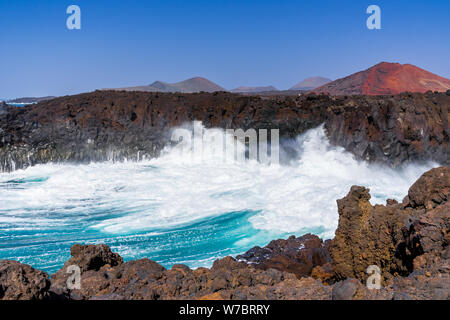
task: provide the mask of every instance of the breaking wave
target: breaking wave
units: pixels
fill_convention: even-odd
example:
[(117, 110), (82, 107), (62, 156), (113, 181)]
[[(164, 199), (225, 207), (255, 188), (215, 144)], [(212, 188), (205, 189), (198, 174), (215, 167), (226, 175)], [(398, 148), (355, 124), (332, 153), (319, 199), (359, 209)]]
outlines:
[(256, 245), (264, 245), (274, 238), (310, 232), (326, 238), (333, 237), (338, 221), (336, 200), (346, 195), (353, 184), (371, 188), (372, 203), (384, 203), (387, 198), (402, 200), (411, 184), (424, 172), (438, 164), (413, 164), (397, 169), (357, 161), (342, 148), (330, 146), (322, 126), (283, 143), (296, 152), (280, 165), (267, 165), (252, 161), (238, 161), (224, 162), (214, 151), (218, 142), (207, 139), (213, 129), (203, 130), (206, 135), (202, 157), (182, 144), (166, 148), (159, 158), (141, 162), (97, 163), (86, 165), (52, 164), (40, 165), (10, 173), (0, 173), (0, 259), (14, 259), (51, 272), (57, 271), (69, 257), (69, 247), (75, 243), (106, 243), (126, 259), (149, 258), (157, 261), (168, 267), (176, 263), (185, 263), (192, 267), (210, 266), (215, 258), (241, 253)]

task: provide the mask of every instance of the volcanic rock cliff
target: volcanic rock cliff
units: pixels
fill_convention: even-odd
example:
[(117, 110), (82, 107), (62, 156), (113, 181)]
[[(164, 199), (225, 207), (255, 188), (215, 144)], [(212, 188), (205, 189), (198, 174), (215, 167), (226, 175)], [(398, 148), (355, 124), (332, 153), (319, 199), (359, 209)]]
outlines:
[(291, 138), (325, 122), (326, 132), (332, 144), (344, 147), (359, 159), (381, 162), (396, 166), (409, 161), (433, 160), (443, 164), (450, 164), (449, 135), (450, 90), (446, 93), (404, 94), (380, 97), (360, 96), (333, 96), (310, 94), (306, 95), (265, 97), (245, 96), (223, 92), (186, 94), (112, 91), (97, 91), (91, 93), (62, 97), (22, 108), (8, 107), (0, 117), (0, 171), (10, 171), (42, 163), (55, 162), (77, 162), (84, 163), (92, 161), (138, 159), (157, 156), (169, 140), (171, 128), (195, 120), (202, 121), (205, 127), (270, 129), (279, 128), (281, 138)]
[[(379, 205), (373, 206), (369, 203), (370, 196), (368, 188), (353, 186), (346, 197), (338, 201), (339, 225), (334, 240), (324, 242), (316, 236), (308, 234), (297, 238), (293, 236), (286, 240), (275, 240), (264, 248), (256, 247), (236, 258), (228, 257), (215, 261), (212, 267), (193, 270), (184, 265), (175, 265), (169, 270), (149, 259), (125, 262), (106, 245), (73, 245), (70, 258), (61, 269), (49, 278), (47, 274), (20, 263), (6, 260), (0, 261), (0, 299), (9, 300), (16, 299), (31, 300), (54, 299), (84, 300), (199, 299), (436, 299), (449, 300), (450, 294), (450, 167), (440, 167), (425, 173), (411, 188), (401, 204), (389, 199), (386, 206)], [(68, 288), (69, 266), (79, 266), (81, 273), (80, 288)], [(373, 284), (367, 272), (369, 266), (378, 268), (381, 287), (369, 289), (366, 283)]]

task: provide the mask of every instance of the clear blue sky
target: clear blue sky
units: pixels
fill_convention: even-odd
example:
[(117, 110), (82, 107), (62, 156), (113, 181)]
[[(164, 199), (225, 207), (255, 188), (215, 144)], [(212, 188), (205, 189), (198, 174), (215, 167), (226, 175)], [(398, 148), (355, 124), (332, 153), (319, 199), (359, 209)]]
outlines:
[[(228, 89), (243, 85), (273, 85), (281, 89), (287, 89), (304, 78), (319, 75), (335, 79), (369, 67), (381, 61), (411, 63), (450, 79), (450, 1), (380, 0), (361, 1), (357, 0), (314, 1), (258, 0), (199, 1), (179, 0), (150, 1), (136, 0), (110, 1), (82, 0), (0, 0), (0, 97), (7, 98), (26, 96), (61, 95), (90, 91), (100, 88), (148, 84), (156, 80), (174, 82), (195, 76), (203, 76)], [(373, 31), (366, 29), (366, 8), (371, 4), (380, 5), (382, 12), (382, 30)], [(79, 5), (82, 12), (82, 29), (69, 31), (66, 27), (66, 8), (73, 3)]]

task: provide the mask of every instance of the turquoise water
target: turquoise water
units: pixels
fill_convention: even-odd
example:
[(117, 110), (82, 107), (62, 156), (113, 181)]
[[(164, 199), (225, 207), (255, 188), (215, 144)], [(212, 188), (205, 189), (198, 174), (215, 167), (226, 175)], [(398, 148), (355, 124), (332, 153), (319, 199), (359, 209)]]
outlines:
[[(229, 255), (234, 255), (244, 252), (255, 245), (265, 245), (272, 237), (285, 236), (284, 232), (271, 232), (254, 228), (248, 219), (261, 212), (248, 210), (225, 212), (206, 216), (164, 227), (129, 228), (132, 231), (108, 232), (99, 224), (118, 219), (124, 220), (136, 213), (154, 209), (156, 205), (147, 205), (140, 207), (136, 202), (130, 206), (124, 205), (117, 195), (121, 193), (128, 193), (125, 186), (115, 187), (108, 191), (110, 197), (114, 197), (115, 192), (116, 199), (94, 194), (90, 197), (83, 196), (66, 199), (67, 203), (61, 204), (44, 201), (46, 205), (34, 203), (33, 197), (50, 187), (58, 194), (57, 188), (51, 187), (51, 178), (61, 174), (71, 176), (69, 167), (49, 166), (51, 174), (37, 167), (14, 173), (22, 178), (4, 179), (13, 174), (2, 174), (0, 181), (0, 192), (2, 199), (14, 194), (17, 198), (10, 209), (7, 199), (0, 209), (0, 259), (11, 259), (26, 263), (51, 274), (58, 270), (70, 257), (70, 247), (76, 243), (90, 244), (105, 243), (128, 260), (148, 257), (168, 267), (180, 262), (193, 267), (210, 266), (215, 259)], [(143, 164), (140, 169), (150, 175), (159, 168)], [(228, 193), (211, 195), (211, 200), (226, 197)], [(20, 194), (26, 194), (28, 204), (20, 203)], [(93, 172), (100, 167), (79, 166)], [(119, 171), (137, 169), (133, 166), (129, 168), (118, 168)], [(33, 173), (29, 176), (30, 171), (40, 171), (37, 175)], [(109, 164), (113, 171), (115, 165)]]
[(9, 105), (17, 107), (23, 107), (28, 105), (30, 104), (24, 104), (20, 103), (22, 104), (12, 103), (8, 103)]
[(264, 165), (254, 162), (237, 162), (225, 163), (206, 148), (200, 158), (189, 149), (167, 148), (159, 158), (142, 162), (96, 163), (87, 165), (55, 164), (40, 165), (10, 173), (0, 173), (0, 259), (18, 260), (50, 273), (57, 271), (70, 257), (70, 247), (76, 243), (87, 244), (105, 243), (127, 260), (148, 257), (168, 267), (178, 263), (186, 264), (193, 268), (203, 266), (210, 267), (215, 259), (244, 252), (256, 245), (263, 246), (273, 239), (312, 232), (324, 238), (332, 238), (338, 222), (336, 200), (345, 196), (352, 185), (359, 184), (371, 188), (372, 203), (384, 203), (388, 197), (400, 200), (406, 195), (409, 187), (421, 174), (437, 164), (413, 165), (397, 170), (357, 161), (342, 149), (330, 147), (322, 128), (316, 128), (297, 138), (291, 145), (298, 150), (298, 158), (291, 160), (289, 165)]
[[(71, 216), (67, 216), (68, 222), (62, 227), (50, 227), (37, 230), (22, 229), (20, 225), (10, 224), (1, 224), (0, 229), (0, 259), (11, 259), (18, 260), (50, 273), (57, 271), (70, 256), (70, 247), (76, 243), (107, 243), (114, 251), (118, 251), (127, 260), (148, 257), (167, 267), (177, 263), (187, 264), (192, 267), (210, 266), (216, 258), (242, 253), (254, 245), (263, 245), (275, 234), (254, 229), (248, 219), (255, 215), (258, 211), (227, 212), (221, 215), (201, 219), (171, 228), (165, 228), (150, 229), (144, 232), (136, 232), (128, 234), (113, 235), (89, 228), (100, 221), (119, 217), (127, 213), (113, 212), (93, 211), (87, 214), (73, 212)], [(0, 190), (4, 188), (21, 188), (30, 183), (36, 183), (40, 181), (20, 181), (0, 185)], [(39, 216), (44, 216), (49, 213), (41, 212)], [(285, 236), (281, 232), (277, 236)], [(36, 214), (30, 210), (30, 215)]]

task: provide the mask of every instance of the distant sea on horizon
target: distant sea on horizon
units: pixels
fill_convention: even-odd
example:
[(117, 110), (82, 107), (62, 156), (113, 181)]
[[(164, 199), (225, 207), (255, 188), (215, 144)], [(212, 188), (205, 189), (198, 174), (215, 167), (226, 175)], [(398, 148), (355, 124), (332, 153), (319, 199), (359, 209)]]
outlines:
[(36, 104), (34, 103), (8, 103), (7, 101), (7, 104), (13, 106), (18, 107), (22, 107), (32, 104)]

